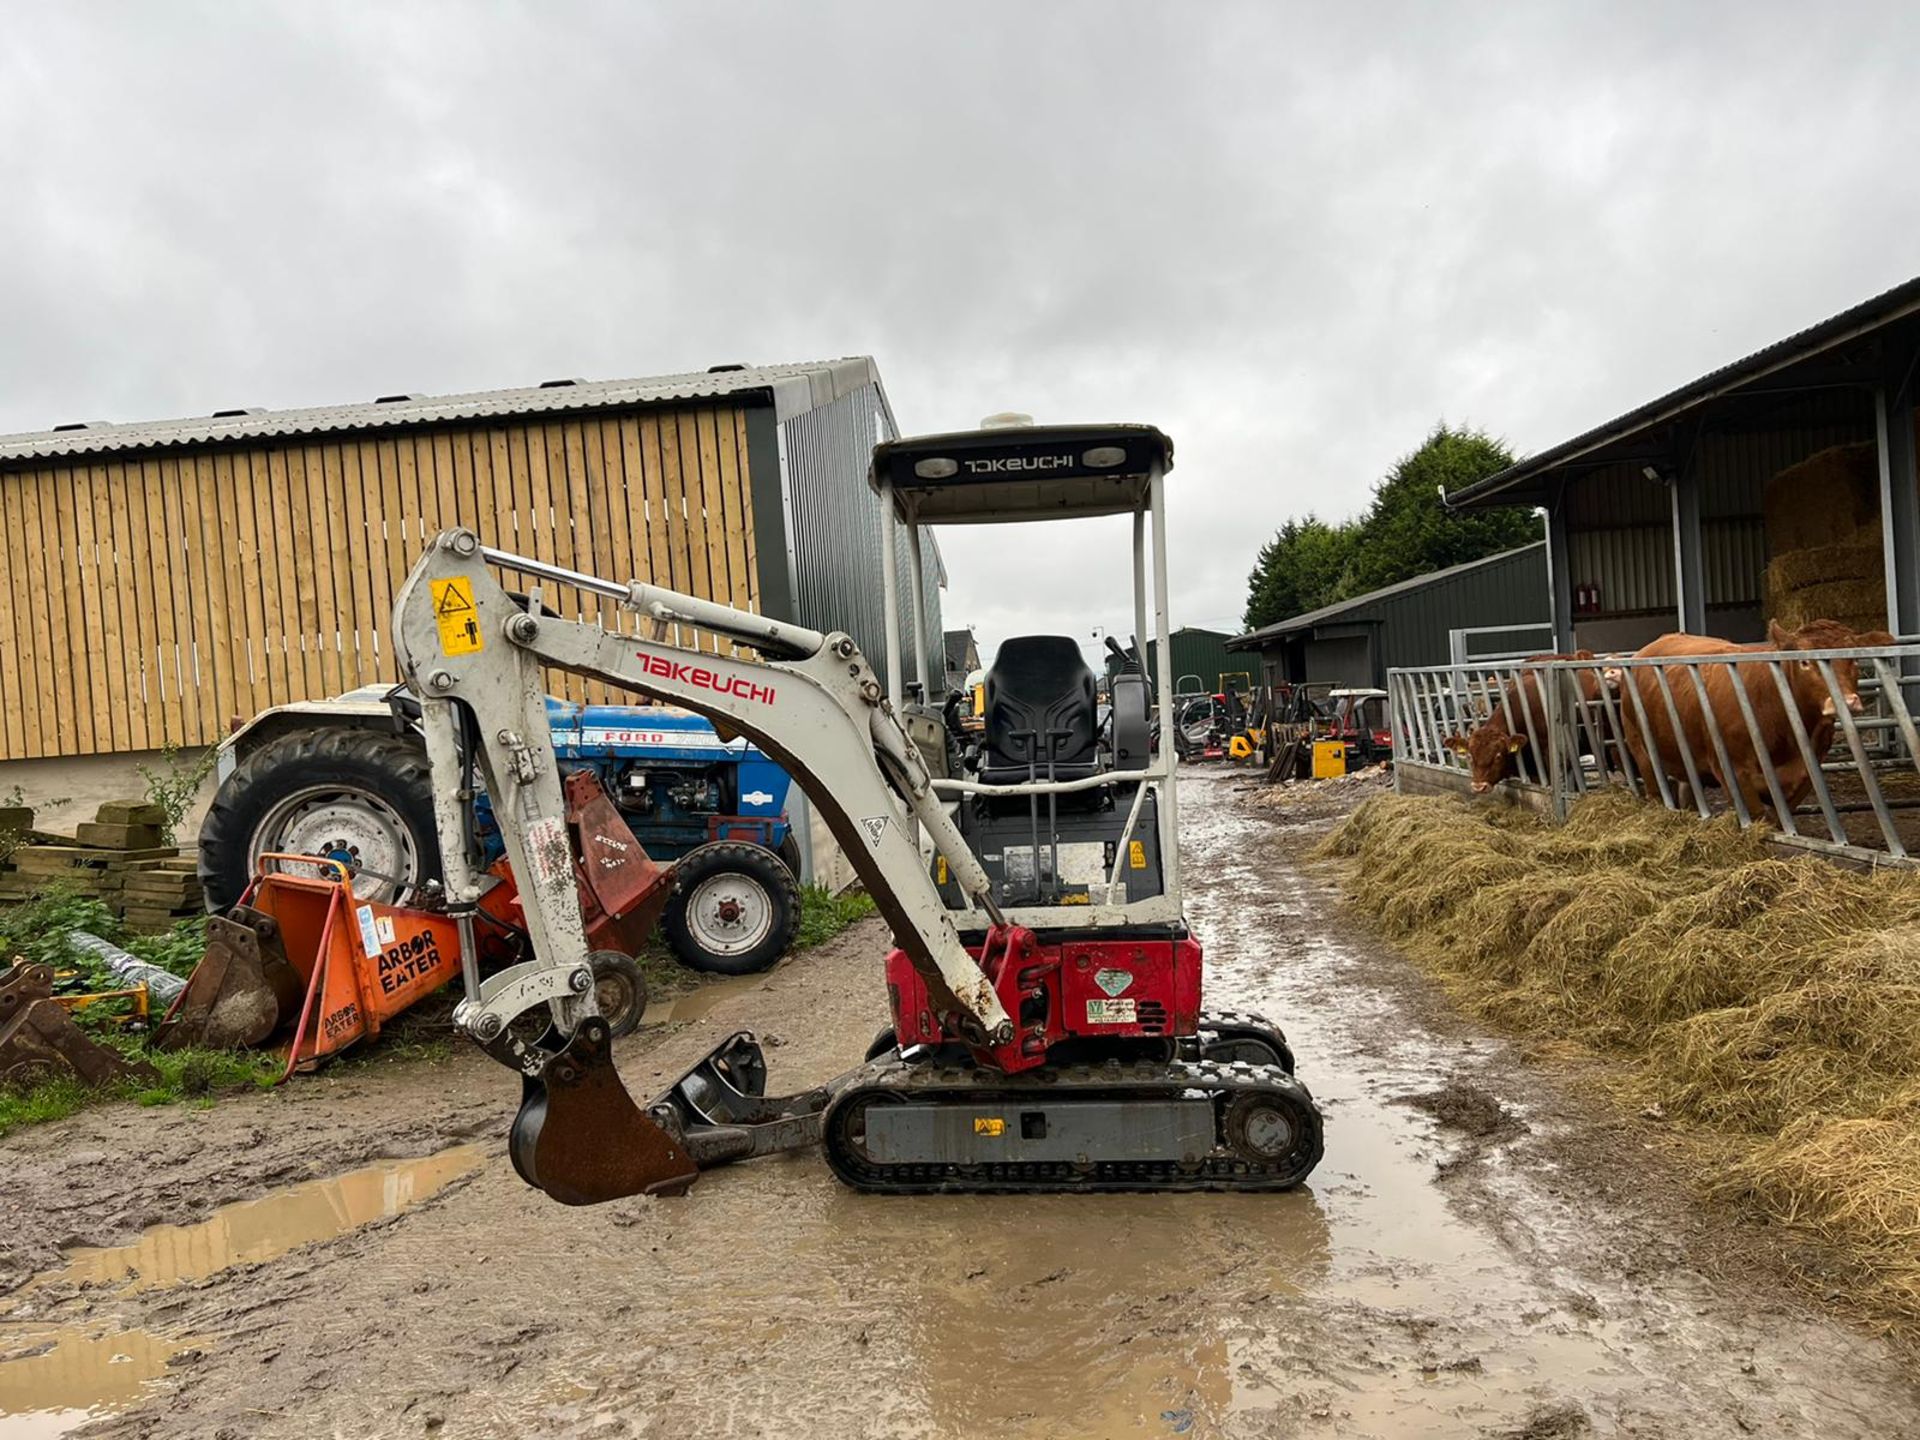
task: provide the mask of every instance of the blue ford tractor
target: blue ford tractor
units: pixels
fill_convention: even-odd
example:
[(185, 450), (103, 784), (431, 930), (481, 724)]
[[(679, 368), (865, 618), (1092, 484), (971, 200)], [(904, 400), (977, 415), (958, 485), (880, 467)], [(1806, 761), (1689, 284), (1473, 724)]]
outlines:
[[(651, 858), (674, 863), (675, 892), (659, 922), (666, 942), (684, 964), (712, 973), (743, 974), (767, 968), (787, 949), (798, 926), (799, 847), (785, 812), (790, 780), (782, 768), (742, 738), (723, 740), (706, 718), (669, 706), (585, 706), (549, 699), (548, 713), (561, 769), (594, 771)], [(335, 700), (272, 707), (229, 737), (222, 748), (219, 787), (200, 834), (199, 867), (208, 909), (221, 913), (239, 901), (265, 854), (322, 855), (350, 867), (358, 897), (404, 904), (441, 877), (430, 772), (422, 737), (380, 687), (364, 687)], [(483, 792), (473, 798), (475, 834), (489, 863), (503, 853), (488, 798)]]

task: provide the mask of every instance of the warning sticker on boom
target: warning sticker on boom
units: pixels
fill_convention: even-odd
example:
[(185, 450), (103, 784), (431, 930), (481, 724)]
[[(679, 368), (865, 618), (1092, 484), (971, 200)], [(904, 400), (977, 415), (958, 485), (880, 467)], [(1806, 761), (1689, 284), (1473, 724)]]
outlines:
[(453, 656), (480, 652), (485, 646), (470, 581), (463, 576), (433, 581), (431, 590), (440, 645), (444, 655)]

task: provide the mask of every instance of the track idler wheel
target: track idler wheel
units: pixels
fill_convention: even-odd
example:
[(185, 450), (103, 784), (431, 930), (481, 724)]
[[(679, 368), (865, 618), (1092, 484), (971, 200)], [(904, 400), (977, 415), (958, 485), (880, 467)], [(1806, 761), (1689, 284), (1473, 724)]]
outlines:
[(1303, 1086), (1296, 1085), (1290, 1089), (1237, 1094), (1228, 1101), (1222, 1123), (1224, 1142), (1242, 1159), (1252, 1165), (1277, 1172), (1294, 1185), (1303, 1181), (1323, 1157), (1323, 1118)]
[(516, 1170), (526, 1182), (565, 1204), (588, 1205), (639, 1194), (678, 1194), (689, 1187), (699, 1172), (685, 1146), (651, 1119), (631, 1100), (611, 1060), (611, 1036), (605, 1018), (592, 1016), (584, 1019), (564, 1047), (549, 1059), (540, 1078), (523, 1075), (523, 1099), (509, 1136), (509, 1152)]

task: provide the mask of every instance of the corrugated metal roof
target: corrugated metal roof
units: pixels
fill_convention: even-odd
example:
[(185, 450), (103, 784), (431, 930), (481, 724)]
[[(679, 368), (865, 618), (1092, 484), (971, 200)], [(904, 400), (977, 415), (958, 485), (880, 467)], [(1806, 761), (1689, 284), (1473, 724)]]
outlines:
[(628, 380), (551, 382), (531, 387), (442, 396), (403, 396), (375, 402), (303, 409), (224, 411), (212, 416), (123, 424), (96, 424), (0, 437), (0, 462), (364, 430), (458, 421), (487, 420), (721, 398), (759, 391), (768, 392), (782, 421), (834, 401), (858, 388), (878, 384), (878, 371), (869, 356), (836, 360), (722, 369)]
[(1920, 311), (1920, 276), (1769, 345), (1597, 427), (1461, 489), (1446, 498), (1449, 504), (1502, 503), (1493, 497), (1585, 454), (1672, 420), (1702, 404)]
[(1306, 629), (1369, 607), (1384, 599), (1425, 588), (1462, 574), (1544, 549), (1545, 541), (1538, 542), (1411, 578), (1233, 637), (1226, 645), (1235, 650), (1256, 648), (1265, 640)]

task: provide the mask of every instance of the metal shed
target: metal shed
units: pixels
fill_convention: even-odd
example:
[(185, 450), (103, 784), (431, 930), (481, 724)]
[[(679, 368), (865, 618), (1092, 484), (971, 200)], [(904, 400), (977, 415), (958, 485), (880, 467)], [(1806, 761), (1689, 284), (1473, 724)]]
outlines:
[(1557, 649), (1630, 650), (1671, 629), (1748, 642), (1764, 638), (1768, 618), (1831, 618), (1900, 635), (1920, 634), (1920, 494), (1915, 461), (1916, 362), (1920, 362), (1920, 279), (1915, 279), (1818, 323), (1452, 494), (1447, 503), (1462, 508), (1523, 504), (1547, 510)]
[[(1228, 648), (1230, 636), (1225, 633), (1196, 627), (1182, 627), (1172, 632), (1168, 649), (1172, 658), (1172, 677), (1177, 688), (1183, 678), (1198, 676), (1205, 692), (1216, 693), (1225, 677), (1250, 673), (1253, 667), (1245, 655), (1232, 653)], [(1157, 644), (1149, 638), (1146, 649), (1146, 665), (1149, 677), (1157, 677)], [(1119, 663), (1109, 656), (1107, 666), (1109, 676), (1117, 671)], [(1249, 675), (1257, 683), (1258, 675)]]
[[(444, 397), (387, 396), (370, 403), (285, 411), (237, 410), (160, 423), (75, 425), (0, 438), (0, 760), (118, 753), (218, 741), (236, 715), (395, 679), (387, 634), (395, 591), (431, 534), (459, 522), (493, 544), (611, 579), (640, 578), (821, 629), (846, 629), (882, 665), (881, 509), (864, 480), (871, 447), (897, 433), (875, 363), (859, 358), (614, 381), (555, 381), (525, 388)], [(566, 591), (542, 597), (562, 613), (595, 615), (611, 628), (636, 624), (607, 602)], [(923, 541), (924, 624), (940, 632), (939, 555), (930, 536)], [(569, 678), (556, 691), (579, 699), (619, 698)]]
[(1259, 652), (1265, 684), (1383, 687), (1389, 668), (1445, 664), (1455, 657), (1455, 632), (1479, 632), (1461, 638), (1471, 641), (1481, 634), (1498, 643), (1472, 646), (1470, 653), (1542, 649), (1547, 636), (1547, 546), (1537, 543), (1419, 576), (1242, 634), (1227, 642), (1233, 652)]

